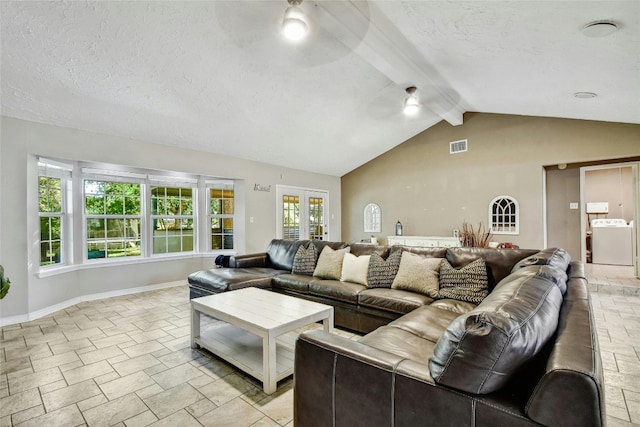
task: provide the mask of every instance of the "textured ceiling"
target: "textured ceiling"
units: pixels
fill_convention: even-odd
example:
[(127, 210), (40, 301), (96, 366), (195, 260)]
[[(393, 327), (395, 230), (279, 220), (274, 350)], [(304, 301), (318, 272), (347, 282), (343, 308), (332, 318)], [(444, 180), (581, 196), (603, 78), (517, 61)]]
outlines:
[[(463, 112), (470, 111), (640, 123), (640, 1), (402, 1), (336, 2), (304, 0), (301, 6), (308, 16), (312, 34), (300, 45), (283, 40), (279, 28), (287, 2), (283, 1), (243, 1), (1, 2), (1, 81), (2, 115), (239, 157), (289, 167), (340, 176), (444, 119), (452, 126), (461, 124)], [(586, 23), (602, 19), (617, 21), (620, 30), (606, 38), (587, 38), (580, 30)], [(400, 112), (406, 86), (417, 85), (424, 108), (418, 117), (407, 118)], [(572, 97), (578, 90), (598, 93), (598, 98), (582, 100)]]

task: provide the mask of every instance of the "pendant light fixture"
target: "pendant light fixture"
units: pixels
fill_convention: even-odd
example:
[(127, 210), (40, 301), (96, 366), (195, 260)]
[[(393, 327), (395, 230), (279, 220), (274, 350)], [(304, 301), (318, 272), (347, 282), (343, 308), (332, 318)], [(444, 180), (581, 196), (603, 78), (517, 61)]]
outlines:
[(288, 0), (289, 6), (285, 12), (282, 27), (283, 33), (288, 40), (295, 41), (300, 41), (305, 37), (308, 31), (308, 27), (305, 20), (305, 16), (301, 8), (297, 7), (303, 0)]
[(403, 112), (407, 115), (413, 116), (417, 114), (420, 109), (420, 105), (419, 100), (416, 94), (417, 89), (414, 85), (406, 89), (407, 97), (404, 102)]

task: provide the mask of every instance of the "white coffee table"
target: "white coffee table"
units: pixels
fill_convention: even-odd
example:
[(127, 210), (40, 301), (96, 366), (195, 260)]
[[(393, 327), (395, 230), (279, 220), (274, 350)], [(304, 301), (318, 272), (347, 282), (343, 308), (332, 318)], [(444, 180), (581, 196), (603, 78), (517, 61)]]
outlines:
[[(325, 331), (332, 332), (334, 321), (333, 307), (257, 288), (246, 288), (198, 298), (191, 299), (191, 348), (202, 347), (263, 382), (264, 393), (270, 394), (276, 391), (278, 381), (293, 373), (293, 365), (295, 337), (288, 340), (275, 339), (282, 335), (315, 322), (322, 321)], [(201, 335), (200, 326), (200, 312), (228, 323), (225, 325), (213, 328)]]

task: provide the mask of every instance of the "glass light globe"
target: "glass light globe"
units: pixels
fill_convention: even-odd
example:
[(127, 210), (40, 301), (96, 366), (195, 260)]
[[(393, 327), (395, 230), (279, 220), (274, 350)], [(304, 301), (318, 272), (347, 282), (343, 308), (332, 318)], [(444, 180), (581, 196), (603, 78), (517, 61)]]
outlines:
[(413, 96), (409, 96), (405, 101), (403, 110), (406, 115), (414, 115), (418, 113), (420, 109), (420, 105), (417, 98)]
[(306, 36), (308, 28), (306, 23), (303, 19), (304, 15), (301, 9), (293, 5), (286, 10), (283, 21), (283, 32), (286, 38), (293, 41), (299, 41)]

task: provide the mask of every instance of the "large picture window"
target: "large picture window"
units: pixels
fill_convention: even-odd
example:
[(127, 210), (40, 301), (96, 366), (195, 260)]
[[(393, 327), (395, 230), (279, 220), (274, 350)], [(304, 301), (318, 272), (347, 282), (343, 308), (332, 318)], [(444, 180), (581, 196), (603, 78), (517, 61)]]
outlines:
[(208, 201), (208, 213), (209, 223), (211, 227), (211, 250), (234, 249), (234, 190), (232, 181), (207, 181)]
[[(57, 274), (60, 269), (54, 267), (61, 264), (71, 268), (76, 263), (125, 262), (151, 258), (190, 257), (201, 252), (231, 251), (236, 247), (234, 181), (178, 172), (144, 169), (104, 163), (68, 162), (38, 158), (38, 230), (39, 240), (32, 243), (39, 245), (39, 262), (43, 275)], [(72, 247), (76, 239), (79, 243), (77, 248)], [(77, 179), (72, 179), (72, 173), (78, 173)]]
[(153, 242), (152, 249), (153, 254), (194, 251), (194, 189), (175, 186), (151, 186), (151, 214)]
[(86, 233), (87, 259), (105, 258), (132, 257), (141, 256), (141, 228), (142, 224), (141, 187), (140, 183), (103, 181), (86, 179), (84, 183), (84, 203), (86, 223)]

